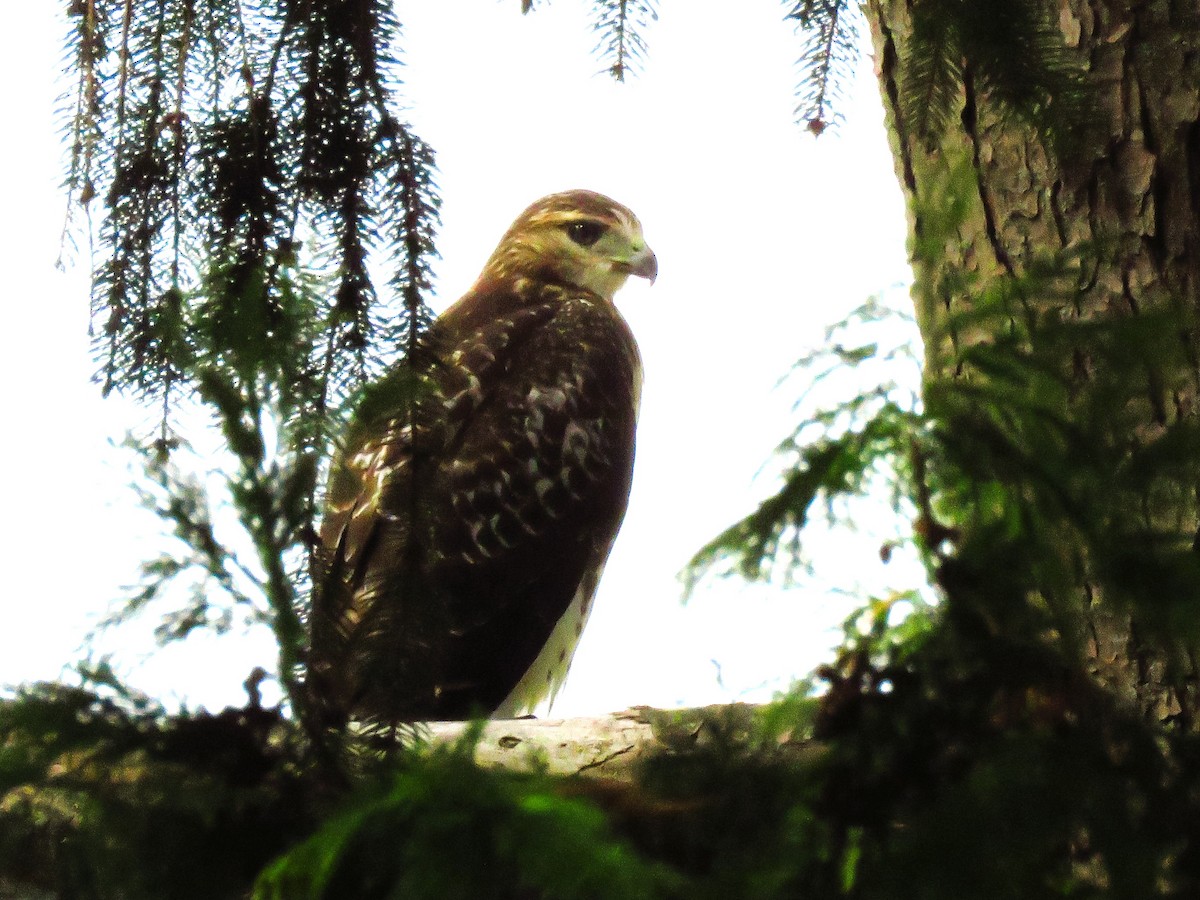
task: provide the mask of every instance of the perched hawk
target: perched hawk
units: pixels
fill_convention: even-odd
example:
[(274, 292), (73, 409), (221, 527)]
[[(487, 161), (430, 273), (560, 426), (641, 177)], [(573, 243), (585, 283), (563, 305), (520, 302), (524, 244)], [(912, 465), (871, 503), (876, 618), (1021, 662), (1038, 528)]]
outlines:
[(644, 240), (638, 219), (625, 207), (592, 191), (574, 190), (547, 196), (526, 209), (506, 232), (473, 287), (430, 326), (417, 351), (366, 394), (331, 474), (321, 538), (319, 577), (311, 624), (310, 680), (320, 704), (343, 715), (398, 721), (466, 718), (473, 714), (515, 715), (530, 709), (561, 686), (628, 501), (642, 368), (635, 340), (612, 299), (631, 274), (655, 280), (657, 259)]

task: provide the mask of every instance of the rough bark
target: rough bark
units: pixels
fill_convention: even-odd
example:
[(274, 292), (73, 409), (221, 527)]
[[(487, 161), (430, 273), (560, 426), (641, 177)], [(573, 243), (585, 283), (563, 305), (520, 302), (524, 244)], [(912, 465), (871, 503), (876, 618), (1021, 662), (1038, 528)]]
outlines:
[[(977, 188), (972, 211), (957, 241), (935, 259), (913, 258), (918, 319), (926, 342), (928, 379), (971, 378), (957, 362), (955, 346), (987, 336), (954, 334), (941, 339), (951, 304), (929, 288), (939, 275), (954, 269), (984, 275), (1024, 273), (1040, 253), (1084, 248), (1076, 293), (1069, 306), (1056, 311), (1064, 317), (1130, 316), (1175, 303), (1196, 309), (1200, 282), (1200, 54), (1196, 50), (1198, 12), (1193, 4), (1169, 0), (1054, 0), (1064, 42), (1078, 51), (1096, 88), (1102, 113), (1097, 141), (1085, 152), (1054, 160), (1030, 129), (999, 113), (976, 89), (967, 69), (959, 114), (936, 149), (923, 148), (904, 119), (898, 100), (911, 24), (912, 0), (868, 0), (866, 7), (876, 49), (876, 66), (886, 111), (897, 173), (909, 202), (909, 241), (914, 247), (924, 225), (913, 201), (943, 184), (950, 166), (964, 155), (971, 160)], [(1192, 650), (1182, 646), (1168, 658), (1149, 653), (1138, 639), (1136, 624), (1089, 598), (1090, 663), (1097, 679), (1157, 720), (1195, 724), (1198, 699)], [(1197, 370), (1163, 373), (1148, 361), (1140, 439), (1150, 438), (1177, 417), (1193, 415)], [(1064, 360), (1083, 385), (1102, 359)]]

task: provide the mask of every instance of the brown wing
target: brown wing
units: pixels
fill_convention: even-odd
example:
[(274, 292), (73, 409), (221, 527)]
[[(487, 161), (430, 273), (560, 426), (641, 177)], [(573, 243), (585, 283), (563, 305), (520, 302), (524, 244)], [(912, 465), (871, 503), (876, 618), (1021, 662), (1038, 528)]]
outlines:
[[(542, 299), (499, 317), (487, 309), (486, 323), (474, 328), (471, 314), (450, 315), (434, 330), (418, 376), (396, 377), (412, 400), (409, 413), (365, 422), (330, 479), (329, 509), (322, 532), (324, 572), (313, 617), (313, 675), (318, 688), (345, 710), (386, 719), (454, 718), (495, 710), (523, 678), (574, 601), (579, 626), (624, 512), (630, 483), (640, 367), (632, 338), (613, 306), (591, 295), (566, 296), (559, 288), (545, 288)], [(565, 670), (575, 634), (557, 661)]]

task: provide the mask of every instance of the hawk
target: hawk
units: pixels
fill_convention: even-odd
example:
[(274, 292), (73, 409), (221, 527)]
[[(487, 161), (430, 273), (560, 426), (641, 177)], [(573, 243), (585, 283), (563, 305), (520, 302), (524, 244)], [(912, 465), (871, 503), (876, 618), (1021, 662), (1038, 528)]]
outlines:
[(594, 191), (574, 190), (545, 196), (526, 209), (508, 229), (470, 290), (433, 322), (413, 353), (366, 393), (331, 471), (318, 553), (317, 586), (311, 620), (310, 682), (321, 706), (344, 715), (388, 722), (520, 715), (558, 692), (566, 674), (627, 504), (631, 481), (642, 366), (634, 337), (612, 299), (631, 274), (655, 281), (658, 264), (632, 211)]

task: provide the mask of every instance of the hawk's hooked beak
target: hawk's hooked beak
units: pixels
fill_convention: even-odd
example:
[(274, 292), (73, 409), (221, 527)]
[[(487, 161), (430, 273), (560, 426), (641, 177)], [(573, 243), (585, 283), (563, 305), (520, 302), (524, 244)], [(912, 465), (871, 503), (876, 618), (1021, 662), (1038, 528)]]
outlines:
[(645, 278), (653, 285), (656, 279), (658, 270), (656, 257), (652, 250), (647, 246), (636, 252), (623, 265), (630, 274)]

